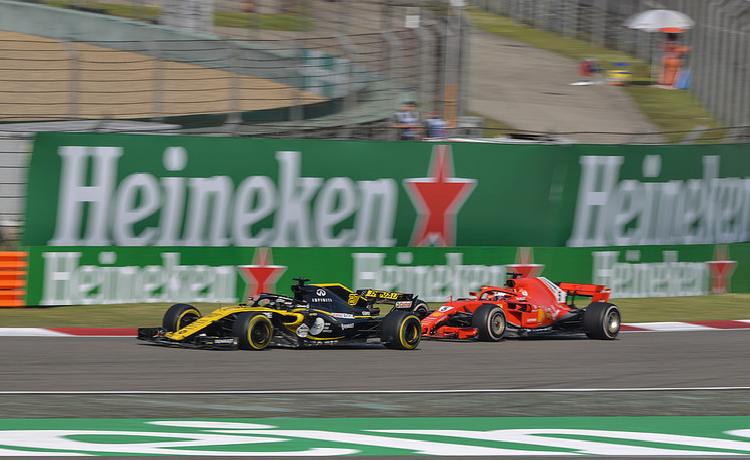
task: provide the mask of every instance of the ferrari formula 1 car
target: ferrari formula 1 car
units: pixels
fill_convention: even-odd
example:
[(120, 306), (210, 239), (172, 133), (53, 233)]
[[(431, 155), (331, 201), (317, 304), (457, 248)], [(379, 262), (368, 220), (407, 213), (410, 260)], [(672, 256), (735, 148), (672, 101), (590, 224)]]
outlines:
[[(293, 297), (266, 293), (249, 299), (249, 303), (219, 308), (204, 317), (193, 305), (175, 303), (164, 315), (162, 328), (138, 328), (138, 339), (162, 345), (175, 345), (198, 348), (261, 350), (270, 345), (276, 346), (295, 347), (379, 341), (389, 348), (409, 350), (416, 348), (421, 340), (420, 319), (412, 312), (426, 309), (426, 304), (411, 294), (370, 290), (351, 291), (339, 283), (305, 284), (308, 279), (296, 278), (297, 284), (292, 285)], [(395, 308), (385, 316), (379, 316), (379, 303), (390, 303)]]
[[(464, 339), (474, 338), (483, 341), (499, 341), (507, 334), (523, 337), (539, 334), (584, 332), (589, 338), (602, 339), (615, 339), (619, 332), (621, 320), (620, 311), (614, 304), (608, 303), (610, 290), (602, 285), (566, 283), (554, 283), (543, 277), (521, 278), (519, 273), (510, 273), (504, 287), (482, 286), (479, 293), (471, 292), (472, 298), (452, 300), (422, 319), (422, 337), (433, 338)], [(591, 297), (591, 303), (581, 308), (574, 306), (575, 297)]]

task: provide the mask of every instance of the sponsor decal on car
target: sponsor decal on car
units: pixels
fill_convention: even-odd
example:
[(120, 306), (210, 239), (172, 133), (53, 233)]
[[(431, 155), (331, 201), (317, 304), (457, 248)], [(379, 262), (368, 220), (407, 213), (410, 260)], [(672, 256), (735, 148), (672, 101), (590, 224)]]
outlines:
[(323, 331), (326, 325), (325, 320), (324, 322), (323, 318), (317, 317), (310, 328), (309, 333), (311, 335), (317, 335)]
[(355, 317), (354, 315), (346, 313), (337, 313), (335, 312), (330, 314), (332, 317), (346, 319), (354, 319)]
[(310, 327), (307, 324), (303, 323), (297, 328), (296, 333), (300, 338), (304, 338), (307, 337), (310, 331)]

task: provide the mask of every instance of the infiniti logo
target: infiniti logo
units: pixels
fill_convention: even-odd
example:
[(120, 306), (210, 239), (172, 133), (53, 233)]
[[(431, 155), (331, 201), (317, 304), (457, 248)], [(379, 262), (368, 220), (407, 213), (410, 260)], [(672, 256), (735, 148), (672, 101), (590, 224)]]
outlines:
[(323, 289), (318, 289), (316, 292), (317, 295), (321, 297), (327, 296), (326, 295), (326, 291)]

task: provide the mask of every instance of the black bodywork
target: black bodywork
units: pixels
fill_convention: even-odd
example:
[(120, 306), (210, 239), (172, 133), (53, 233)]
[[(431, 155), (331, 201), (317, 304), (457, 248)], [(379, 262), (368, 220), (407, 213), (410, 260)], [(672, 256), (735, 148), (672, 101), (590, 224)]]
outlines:
[[(177, 325), (170, 327), (167, 315), (161, 328), (138, 328), (138, 339), (162, 345), (219, 349), (251, 348), (242, 346), (242, 336), (249, 332), (238, 327), (238, 321), (246, 321), (248, 313), (262, 315), (270, 319), (272, 330), (268, 345), (294, 348), (347, 343), (383, 342), (387, 345), (396, 340), (384, 331), (383, 324), (395, 321), (394, 317), (407, 315), (416, 318), (411, 312), (417, 306), (424, 304), (416, 295), (370, 290), (352, 291), (339, 284), (306, 284), (307, 278), (294, 278), (298, 282), (291, 287), (292, 296), (264, 293), (255, 298), (250, 298), (248, 303), (220, 308), (203, 317), (192, 305), (178, 304), (171, 308), (182, 306), (183, 310), (191, 309), (196, 313), (177, 321)], [(394, 310), (386, 316), (379, 316), (381, 303), (390, 303)]]

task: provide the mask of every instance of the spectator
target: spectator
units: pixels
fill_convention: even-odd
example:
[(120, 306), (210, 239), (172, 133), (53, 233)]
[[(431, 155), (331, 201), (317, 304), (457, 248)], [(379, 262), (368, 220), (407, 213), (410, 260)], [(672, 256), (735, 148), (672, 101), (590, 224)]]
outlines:
[(663, 87), (672, 88), (676, 88), (677, 79), (682, 63), (682, 56), (691, 49), (687, 46), (679, 46), (677, 33), (668, 33), (666, 38), (662, 44), (663, 55), (662, 60), (662, 67), (658, 83)]
[(448, 134), (448, 125), (446, 121), (442, 119), (438, 111), (436, 110), (431, 110), (425, 122), (426, 126), (427, 138), (445, 138)]
[(402, 108), (394, 114), (394, 120), (392, 126), (399, 129), (399, 140), (420, 140), (422, 136), (422, 128), (420, 124), (420, 119), (419, 114), (415, 109), (415, 103), (410, 101), (403, 104)]

